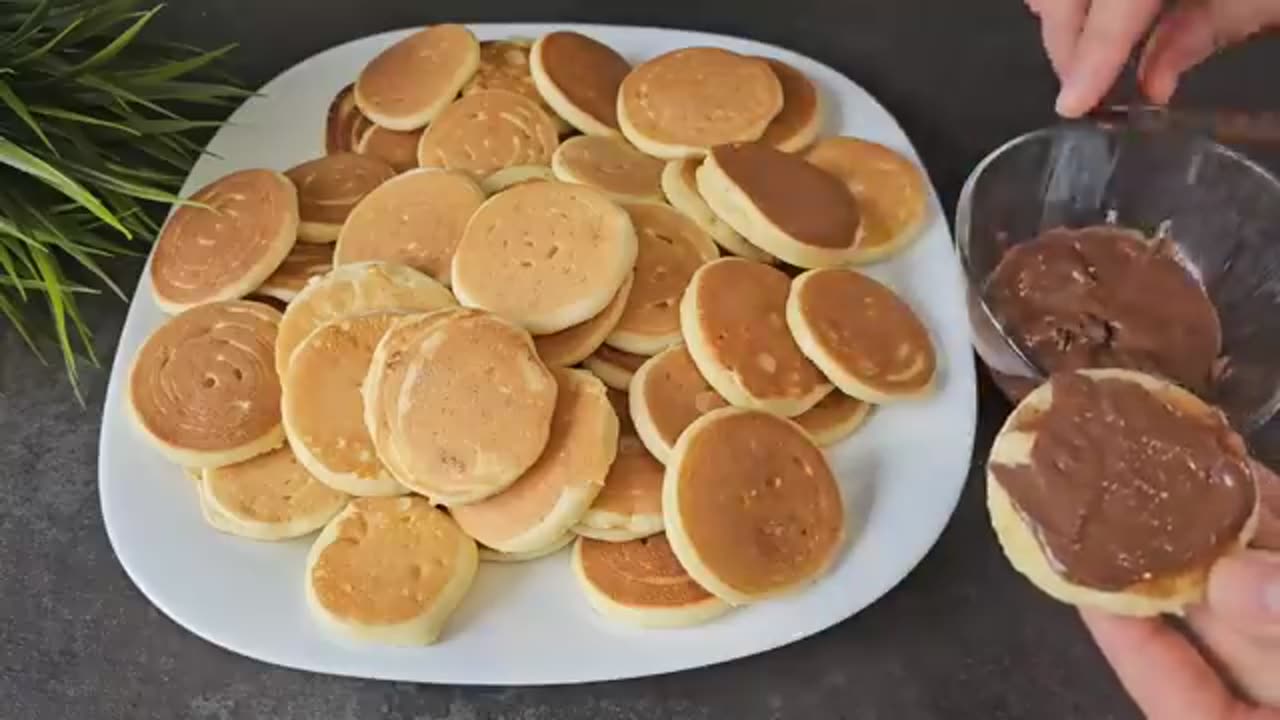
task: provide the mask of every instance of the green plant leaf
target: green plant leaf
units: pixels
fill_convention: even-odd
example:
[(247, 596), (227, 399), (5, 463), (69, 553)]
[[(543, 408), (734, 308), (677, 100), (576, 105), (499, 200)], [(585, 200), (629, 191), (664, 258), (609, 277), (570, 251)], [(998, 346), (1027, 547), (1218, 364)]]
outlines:
[(50, 0), (40, 0), (32, 9), (28, 11), (22, 24), (0, 42), (0, 51), (6, 50), (24, 42), (37, 32), (49, 14)]
[(67, 38), (83, 21), (83, 17), (74, 20), (60, 32), (54, 35), (44, 44), (35, 48), (26, 54), (12, 60), (8, 63), (10, 67), (20, 67), (45, 57)]
[(77, 397), (82, 399), (79, 384), (79, 374), (75, 350), (68, 326), (68, 300), (74, 301), (64, 290), (61, 275), (55, 258), (46, 250), (36, 250), (32, 255), (45, 287), (45, 296), (54, 325), (54, 336), (63, 359), (68, 378)]
[(0, 244), (0, 265), (9, 277), (14, 283), (19, 292), (21, 299), (25, 301), (26, 297), (25, 287), (22, 283), (23, 279), (20, 275), (12, 252), (8, 250), (4, 244)]
[(6, 138), (0, 137), (0, 163), (10, 166), (35, 178), (79, 203), (110, 226), (114, 227), (124, 234), (129, 235), (127, 230), (96, 197), (80, 184), (40, 158), (14, 144)]
[(99, 67), (110, 61), (129, 45), (148, 23), (164, 6), (160, 4), (146, 12), (138, 14), (136, 20), (123, 32), (118, 35), (109, 43), (84, 61), (71, 67), (59, 75), (63, 77), (79, 74)]
[(27, 106), (13, 90), (9, 84), (0, 79), (0, 101), (11, 109), (39, 138), (48, 149), (54, 153), (58, 153), (40, 125), (32, 115)]
[(34, 341), (30, 333), (22, 313), (6, 292), (0, 289), (0, 313), (5, 316), (31, 351), (41, 363), (47, 365), (47, 360)]
[(142, 133), (124, 124), (64, 109), (42, 105), (34, 105), (29, 108), (33, 114), (83, 124), (112, 129), (129, 135), (140, 136)]
[(181, 60), (177, 60), (143, 69), (120, 72), (120, 77), (125, 78), (134, 83), (142, 84), (174, 80), (206, 67), (217, 61), (236, 48), (238, 44), (230, 44), (220, 48)]

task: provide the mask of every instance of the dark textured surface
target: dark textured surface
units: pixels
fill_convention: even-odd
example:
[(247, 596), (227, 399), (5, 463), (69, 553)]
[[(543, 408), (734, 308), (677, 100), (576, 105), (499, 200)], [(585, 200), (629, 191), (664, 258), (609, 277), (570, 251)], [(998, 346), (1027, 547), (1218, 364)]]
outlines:
[[(235, 656), (191, 636), (154, 610), (124, 576), (104, 535), (96, 491), (97, 435), (107, 369), (87, 372), (88, 410), (76, 405), (57, 368), (43, 368), (28, 356), (10, 329), (0, 325), (0, 712), (5, 720), (128, 718), (386, 718), (422, 720), (692, 718), (827, 718), (917, 720), (937, 718), (1133, 718), (1134, 712), (1070, 611), (1036, 594), (1002, 559), (985, 521), (980, 475), (975, 471), (956, 516), (932, 553), (901, 586), (860, 615), (814, 638), (762, 656), (672, 676), (582, 687), (522, 689), (457, 689), (332, 678), (279, 669)], [(950, 1), (804, 0), (755, 4), (686, 0), (621, 3), (554, 0), (473, 3), (412, 0), (177, 0), (161, 17), (167, 38), (207, 46), (237, 41), (236, 71), (254, 85), (329, 45), (379, 31), (438, 20), (571, 20), (662, 25), (737, 34), (788, 46), (832, 65), (869, 88), (902, 120), (950, 208), (969, 169), (991, 148), (1017, 133), (1048, 122), (1055, 85), (1041, 56), (1034, 25), (1017, 0)], [(1198, 100), (1245, 106), (1274, 94), (1273, 77), (1260, 69), (1280, 67), (1280, 45), (1236, 51), (1198, 74), (1187, 94)], [(103, 354), (110, 357), (126, 308), (106, 299), (89, 313)], [(984, 384), (975, 469), (1006, 407)], [(118, 268), (131, 285), (138, 267)]]

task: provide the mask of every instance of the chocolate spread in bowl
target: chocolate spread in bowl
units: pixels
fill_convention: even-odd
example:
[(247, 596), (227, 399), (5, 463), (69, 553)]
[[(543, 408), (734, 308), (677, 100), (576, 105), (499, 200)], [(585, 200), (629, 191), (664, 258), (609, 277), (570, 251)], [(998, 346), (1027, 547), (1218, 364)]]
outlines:
[(1111, 226), (1097, 226), (1078, 230), (1054, 229), (1009, 250), (985, 284), (984, 298), (998, 322), (1022, 351), (1045, 373), (1087, 368), (1112, 367), (1132, 369), (1163, 376), (1202, 396), (1210, 389), (1221, 348), (1222, 332), (1217, 312), (1200, 282), (1182, 265), (1167, 242), (1147, 239), (1135, 232)]

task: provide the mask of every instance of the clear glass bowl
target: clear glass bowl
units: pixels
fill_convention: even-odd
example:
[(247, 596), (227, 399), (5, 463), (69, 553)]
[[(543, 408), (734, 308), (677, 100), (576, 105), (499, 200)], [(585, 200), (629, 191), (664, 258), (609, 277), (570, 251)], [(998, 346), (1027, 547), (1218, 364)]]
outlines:
[(969, 311), (975, 347), (1005, 392), (1016, 398), (1043, 380), (1043, 374), (1004, 332), (983, 299), (984, 284), (1008, 247), (1035, 238), (1042, 230), (1112, 223), (1153, 235), (1168, 235), (1204, 284), (1219, 313), (1228, 370), (1208, 399), (1223, 409), (1241, 432), (1254, 431), (1273, 417), (1280, 402), (1280, 180), (1249, 159), (1206, 138), (1174, 131), (1141, 131), (1089, 122), (1075, 122), (1035, 131), (1008, 142), (985, 158), (968, 177), (957, 208), (956, 240), (969, 285)]

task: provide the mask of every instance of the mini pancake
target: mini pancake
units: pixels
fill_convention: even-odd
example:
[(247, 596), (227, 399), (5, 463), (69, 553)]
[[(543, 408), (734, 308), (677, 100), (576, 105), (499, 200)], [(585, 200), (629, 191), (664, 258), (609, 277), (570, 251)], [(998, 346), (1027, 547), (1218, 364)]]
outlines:
[(731, 607), (699, 586), (681, 566), (664, 534), (620, 543), (603, 542), (583, 537), (574, 545), (573, 567), (579, 583), (592, 607), (603, 616), (621, 623), (647, 628), (665, 628), (686, 627), (706, 622), (727, 612)]
[(926, 219), (929, 190), (925, 175), (918, 165), (896, 151), (876, 143), (848, 137), (833, 137), (820, 140), (804, 156), (806, 160), (842, 181), (856, 199), (861, 216), (859, 239), (852, 259), (853, 263), (869, 263), (891, 256), (910, 244), (920, 233)]
[(703, 162), (703, 158), (685, 158), (667, 161), (661, 179), (662, 189), (669, 203), (690, 218), (712, 237), (723, 249), (733, 255), (760, 262), (773, 263), (772, 256), (748, 242), (731, 226), (717, 216), (703, 198), (697, 188), (696, 171)]
[(581, 323), (601, 313), (634, 269), (637, 251), (636, 233), (626, 212), (596, 190), (584, 186), (545, 182), (516, 186), (491, 198), (473, 214), (454, 257), (452, 270), (453, 288), (461, 304), (494, 312), (537, 334), (552, 334)]
[(506, 553), (481, 546), (479, 548), (479, 557), (481, 561), (501, 563), (516, 563), (527, 562), (539, 559), (555, 554), (573, 542), (577, 537), (573, 532), (567, 532), (553, 542), (546, 546), (530, 552), (520, 553)]
[(792, 265), (803, 268), (835, 266), (849, 262), (856, 251), (860, 225), (859, 209), (848, 189), (833, 176), (795, 155), (783, 152), (760, 142), (716, 146), (696, 172), (699, 192), (715, 213), (754, 245)]
[(511, 39), (480, 42), (480, 64), (478, 70), (462, 90), (464, 96), (487, 90), (503, 90), (517, 93), (539, 103), (556, 124), (558, 134), (565, 135), (573, 130), (543, 99), (536, 88), (530, 69), (530, 57), (532, 44)]
[(610, 388), (624, 392), (628, 392), (634, 374), (648, 358), (614, 349), (606, 344), (601, 346), (583, 361), (583, 366), (597, 376)]
[(360, 111), (355, 102), (354, 93), (354, 84), (349, 84), (339, 91), (329, 106), (326, 116), (325, 141), (326, 154), (344, 153), (353, 151), (365, 129), (372, 124)]
[(324, 528), (308, 553), (305, 577), (307, 604), (325, 626), (352, 639), (398, 645), (422, 645), (435, 643), (445, 623), (470, 588), (479, 563), (475, 542), (460, 531), (448, 514), (432, 507), (426, 499), (414, 497), (356, 498)]
[(466, 533), (489, 548), (510, 553), (533, 552), (552, 544), (572, 528), (592, 504), (601, 491), (618, 447), (619, 422), (607, 397), (605, 386), (597, 378), (582, 370), (557, 369), (553, 371), (558, 388), (555, 409), (546, 446), (536, 463), (507, 489), (482, 501), (452, 508), (452, 516)]
[(522, 95), (502, 90), (486, 90), (462, 97), (447, 108), (424, 133), (418, 147), (418, 163), (423, 167), (432, 167), (465, 172), (478, 180), (504, 168), (525, 165), (548, 165), (559, 140), (555, 123), (538, 103)]
[(672, 51), (650, 60), (635, 68), (623, 81), (618, 91), (617, 106), (619, 125), (626, 138), (644, 153), (666, 159), (702, 156), (716, 145), (757, 140), (783, 107), (783, 88), (766, 61), (717, 48), (694, 47)]
[(786, 322), (799, 347), (843, 393), (868, 402), (879, 404), (929, 395), (933, 390), (938, 361), (928, 331), (911, 308), (891, 290), (868, 276), (853, 270), (827, 269), (804, 272), (793, 281), (786, 305)]
[(303, 288), (313, 279), (324, 275), (332, 269), (333, 245), (301, 243), (296, 244), (278, 268), (254, 291), (256, 295), (264, 296), (286, 304), (292, 301)]
[(405, 315), (397, 311), (378, 311), (334, 320), (315, 329), (293, 352), (283, 383), (282, 419), (287, 436), (300, 462), (310, 473), (330, 487), (357, 496), (402, 495), (406, 490), (380, 462), (364, 422), (364, 408), (361, 390), (375, 349), (393, 321)]
[(689, 352), (700, 372), (720, 395), (734, 405), (764, 410), (788, 417), (796, 416), (810, 409), (831, 391), (832, 385), (803, 353), (788, 330), (785, 318), (791, 280), (779, 269), (737, 258), (723, 258), (703, 266), (694, 276), (680, 306), (682, 332)]
[(616, 104), (619, 85), (632, 69), (626, 59), (615, 50), (587, 36), (571, 31), (556, 31), (543, 36), (534, 44), (530, 57), (531, 74), (538, 92), (555, 113), (586, 135), (611, 136), (619, 133)]
[(557, 148), (552, 158), (551, 167), (557, 178), (564, 182), (588, 185), (600, 190), (618, 201), (657, 202), (662, 201), (661, 176), (664, 165), (661, 161), (641, 153), (621, 138), (583, 135), (568, 139)]
[(298, 242), (329, 243), (336, 241), (343, 224), (355, 206), (374, 189), (395, 175), (391, 167), (379, 160), (352, 153), (339, 153), (325, 156), (296, 166), (285, 173), (297, 189), (300, 221), (297, 230)]
[(382, 161), (392, 168), (396, 174), (403, 173), (418, 167), (417, 151), (423, 134), (422, 130), (404, 131), (391, 130), (377, 125), (370, 125), (362, 132), (354, 149), (362, 155)]
[(421, 128), (437, 118), (476, 71), (480, 61), (480, 46), (472, 32), (462, 25), (442, 24), (423, 29), (399, 41), (375, 57), (361, 72), (355, 84), (355, 100), (361, 111), (376, 124), (392, 130), (409, 131)]
[(636, 282), (620, 319), (606, 341), (609, 345), (624, 351), (641, 355), (652, 355), (681, 341), (679, 303), (694, 273), (700, 267), (720, 256), (713, 240), (692, 221), (667, 205), (649, 203), (624, 205), (637, 234), (638, 246), (635, 274)]
[(627, 278), (608, 306), (599, 314), (585, 322), (553, 334), (534, 336), (535, 347), (541, 359), (550, 367), (567, 367), (579, 364), (599, 348), (622, 316), (633, 286), (633, 275)]
[(994, 441), (987, 467), (988, 511), (1002, 549), (1013, 567), (1043, 591), (1062, 602), (1128, 616), (1178, 614), (1204, 600), (1210, 568), (1221, 558), (1247, 546), (1257, 529), (1261, 502), (1257, 474), (1242, 438), (1232, 430), (1221, 412), (1170, 382), (1130, 370), (1108, 369), (1059, 373), (1030, 394), (1015, 409)]
[(686, 428), (700, 416), (729, 404), (703, 378), (687, 348), (679, 344), (651, 358), (635, 373), (629, 398), (629, 410), (638, 435), (649, 452), (661, 463), (668, 463), (677, 440)]
[(479, 184), (487, 195), (494, 195), (516, 185), (530, 182), (549, 181), (555, 181), (556, 178), (550, 167), (542, 165), (522, 165), (503, 168), (485, 177)]
[(407, 266), (380, 262), (347, 264), (336, 268), (328, 274), (309, 283), (288, 306), (281, 321), (275, 348), (275, 366), (280, 377), (286, 374), (291, 353), (310, 333), (323, 324), (343, 317), (381, 310), (427, 311), (457, 305), (447, 289), (426, 275)]
[(615, 389), (610, 387), (608, 391), (608, 397), (619, 419), (620, 425), (620, 435), (635, 435), (635, 430), (634, 425), (631, 421), (629, 407), (629, 393), (625, 391)]
[(820, 95), (814, 83), (801, 72), (788, 64), (774, 58), (760, 58), (767, 62), (781, 84), (783, 96), (783, 106), (781, 111), (768, 125), (760, 141), (785, 152), (798, 152), (809, 146), (816, 140), (821, 128), (823, 109)]
[(612, 542), (621, 542), (648, 536), (663, 531), (661, 498), (664, 467), (645, 448), (638, 438), (631, 434), (620, 435), (616, 457), (605, 480), (604, 488), (573, 529), (579, 535)]
[(839, 392), (832, 392), (811, 409), (792, 419), (820, 446), (828, 447), (850, 436), (864, 424), (872, 409), (872, 405)]
[(735, 605), (758, 601), (797, 589), (824, 573), (836, 556), (845, 536), (845, 513), (839, 488), (822, 452), (797, 424), (763, 411), (724, 407), (700, 417), (680, 437), (664, 477), (663, 506), (667, 537), (682, 566), (697, 583), (721, 599)]
[[(481, 501), (511, 487), (539, 458), (548, 442), (557, 395), (556, 379), (538, 359), (528, 333), (490, 313), (461, 312), (433, 322), (431, 316), (393, 324), (375, 354), (365, 386), (366, 419), (386, 424), (386, 432), (370, 427), (378, 454), (406, 487), (444, 505), (457, 506)], [(398, 345), (403, 351), (390, 353), (383, 349)]]
[(261, 285), (283, 261), (296, 242), (299, 218), (297, 193), (292, 182), (282, 174), (268, 170), (245, 170), (225, 176), (197, 191), (190, 199), (195, 205), (182, 204), (176, 207), (159, 235), (151, 258), (150, 273), (153, 295), (162, 310), (172, 315), (201, 304), (241, 298)]
[(286, 446), (240, 463), (202, 471), (199, 487), (202, 506), (206, 519), (214, 528), (233, 535), (260, 540), (280, 540), (299, 537), (320, 529), (345, 507), (349, 499), (346, 494), (332, 489), (315, 479), (298, 462), (291, 449)]
[(368, 195), (351, 213), (338, 238), (333, 261), (338, 265), (377, 260), (403, 264), (425, 273), (447, 287), (451, 282), (451, 263), (468, 221), (485, 200), (484, 192), (469, 176), (458, 172), (444, 172), (424, 169), (399, 175), (384, 183)]
[(272, 352), (281, 318), (280, 312), (258, 302), (226, 301), (198, 306), (168, 320), (149, 336), (137, 353), (129, 375), (128, 406), (140, 429), (166, 458), (184, 467), (209, 468), (241, 462), (281, 446), (285, 440), (280, 421), (280, 383), (272, 362)]

